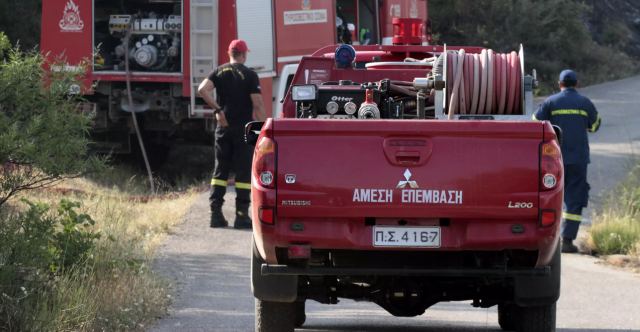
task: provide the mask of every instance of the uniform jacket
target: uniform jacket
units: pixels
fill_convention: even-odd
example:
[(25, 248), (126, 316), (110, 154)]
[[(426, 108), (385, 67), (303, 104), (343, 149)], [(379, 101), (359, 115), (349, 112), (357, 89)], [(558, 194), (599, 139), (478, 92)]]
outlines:
[(601, 120), (595, 107), (591, 101), (577, 92), (574, 88), (565, 88), (563, 91), (551, 96), (541, 104), (538, 110), (533, 116), (535, 120), (549, 120), (552, 124), (561, 127), (563, 134), (563, 138), (561, 147), (564, 165), (575, 164), (587, 164), (590, 162), (589, 151), (589, 144), (587, 132), (594, 132), (598, 130), (601, 124)]

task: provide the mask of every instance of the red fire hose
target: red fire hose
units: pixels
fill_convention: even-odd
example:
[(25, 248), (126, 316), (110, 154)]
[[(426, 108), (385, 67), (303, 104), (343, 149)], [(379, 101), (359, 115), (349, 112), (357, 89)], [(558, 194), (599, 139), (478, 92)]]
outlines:
[(447, 77), (449, 118), (453, 118), (453, 114), (523, 114), (521, 99), (521, 83), (522, 77), (520, 59), (516, 52), (504, 53), (496, 53), (491, 50), (483, 50), (478, 54), (467, 54), (464, 50), (448, 52), (446, 56), (447, 66)]

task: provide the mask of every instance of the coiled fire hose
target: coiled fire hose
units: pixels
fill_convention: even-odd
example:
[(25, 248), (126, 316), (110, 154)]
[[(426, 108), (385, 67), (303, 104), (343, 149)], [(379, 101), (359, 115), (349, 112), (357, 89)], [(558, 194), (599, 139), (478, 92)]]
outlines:
[(131, 34), (131, 29), (132, 28), (128, 29), (124, 39), (125, 49), (125, 61), (126, 83), (127, 94), (128, 98), (129, 110), (131, 114), (136, 134), (143, 158), (148, 176), (149, 183), (150, 187), (150, 194), (152, 195), (156, 194), (154, 181), (151, 169), (147, 155), (146, 150), (142, 136), (139, 127), (133, 101), (131, 83), (131, 75), (129, 63), (129, 42)]
[(481, 53), (467, 54), (464, 49), (457, 51), (450, 51), (446, 53), (447, 69), (446, 78), (448, 91), (447, 95), (449, 116), (450, 120), (456, 114), (523, 114), (521, 89), (522, 85), (521, 59), (515, 51), (507, 54), (503, 53), (496, 53), (491, 50), (482, 50)]

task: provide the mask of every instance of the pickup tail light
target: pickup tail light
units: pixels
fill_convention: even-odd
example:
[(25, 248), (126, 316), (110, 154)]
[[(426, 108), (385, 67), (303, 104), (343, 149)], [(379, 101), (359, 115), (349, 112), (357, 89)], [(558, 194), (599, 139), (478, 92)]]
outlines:
[(563, 166), (560, 148), (555, 140), (551, 141), (543, 142), (540, 147), (540, 187), (541, 191), (546, 191), (556, 189), (561, 180), (563, 182)]
[(271, 189), (275, 188), (276, 177), (275, 164), (275, 158), (276, 144), (274, 140), (266, 136), (261, 136), (258, 140), (254, 153), (253, 170), (254, 178), (260, 186)]
[[(267, 122), (257, 140), (254, 152), (252, 168), (252, 195), (266, 195), (271, 192), (276, 188), (277, 177), (276, 168), (276, 157), (277, 145), (272, 135), (272, 131), (270, 126), (270, 122)], [(270, 225), (275, 225), (275, 209), (272, 203), (263, 200), (261, 205), (258, 207), (257, 216), (261, 224)]]
[(542, 210), (541, 213), (540, 222), (540, 226), (544, 227), (548, 227), (553, 225), (556, 223), (557, 215), (555, 210)]
[(273, 225), (275, 222), (274, 216), (274, 212), (273, 208), (269, 207), (261, 207), (259, 210), (259, 216), (260, 222), (265, 223), (263, 224)]

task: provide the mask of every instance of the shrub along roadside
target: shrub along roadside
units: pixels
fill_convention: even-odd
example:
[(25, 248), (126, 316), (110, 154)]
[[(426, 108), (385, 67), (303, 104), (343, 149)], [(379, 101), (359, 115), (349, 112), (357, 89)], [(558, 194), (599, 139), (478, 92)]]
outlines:
[[(180, 222), (196, 196), (196, 192), (185, 192), (167, 199), (153, 199), (143, 202), (122, 191), (102, 187), (87, 180), (76, 179), (65, 181), (51, 189), (23, 194), (23, 198), (44, 203), (10, 203), (13, 213), (0, 216), (0, 286), (0, 330), (17, 331), (102, 331), (143, 330), (147, 324), (165, 313), (170, 299), (167, 283), (149, 269), (155, 249), (174, 225)], [(58, 203), (62, 192), (66, 199)], [(78, 204), (73, 201), (82, 201), (82, 205)]]
[(77, 111), (81, 96), (70, 93), (72, 84), (76, 84), (79, 73), (57, 72), (46, 73), (43, 57), (35, 52), (23, 52), (11, 46), (0, 31), (0, 331), (108, 331), (141, 330), (147, 322), (162, 314), (168, 301), (165, 283), (149, 270), (154, 247), (173, 225), (182, 219), (194, 196), (190, 193), (175, 194), (168, 200), (131, 198), (129, 192), (106, 188), (78, 178), (91, 171), (96, 178), (105, 173), (103, 161), (88, 154), (90, 116)]
[(640, 164), (637, 164), (629, 173), (627, 177), (612, 193), (605, 203), (602, 211), (596, 216), (594, 225), (590, 228), (587, 245), (592, 253), (602, 255), (610, 255), (619, 254), (640, 256)]

